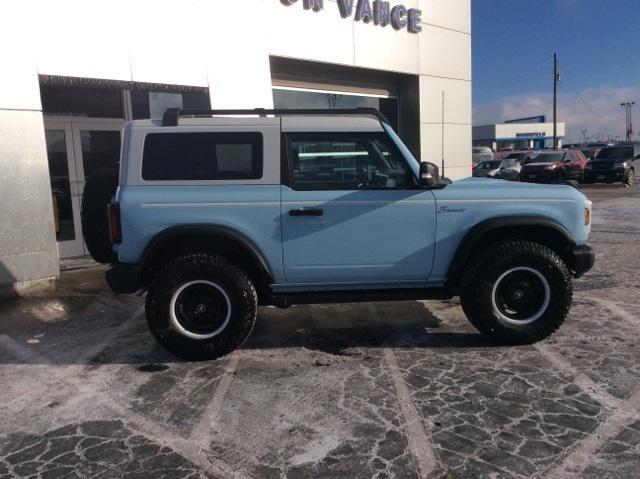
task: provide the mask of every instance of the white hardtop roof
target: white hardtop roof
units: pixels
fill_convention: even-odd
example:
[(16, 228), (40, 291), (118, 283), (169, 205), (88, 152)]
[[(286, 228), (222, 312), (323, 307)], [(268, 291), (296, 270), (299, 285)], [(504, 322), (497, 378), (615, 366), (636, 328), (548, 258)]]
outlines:
[(378, 132), (384, 131), (379, 119), (366, 115), (341, 115), (333, 116), (290, 115), (292, 116), (264, 117), (251, 116), (241, 117), (232, 116), (210, 117), (182, 117), (179, 121), (179, 126), (163, 127), (162, 120), (135, 120), (128, 123), (131, 128), (166, 128), (173, 131), (182, 127), (191, 127), (195, 126), (202, 127), (243, 126), (241, 127), (254, 126), (258, 127), (268, 125), (281, 124), (283, 132)]

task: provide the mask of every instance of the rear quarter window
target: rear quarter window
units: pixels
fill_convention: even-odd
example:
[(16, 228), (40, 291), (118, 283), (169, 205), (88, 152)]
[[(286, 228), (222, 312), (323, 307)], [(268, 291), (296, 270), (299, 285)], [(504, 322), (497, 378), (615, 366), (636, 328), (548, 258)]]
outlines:
[(236, 133), (192, 132), (188, 133), (151, 133), (146, 136), (144, 145), (142, 167), (142, 178), (146, 181), (200, 181), (261, 179), (263, 174), (263, 138), (261, 133), (248, 132)]

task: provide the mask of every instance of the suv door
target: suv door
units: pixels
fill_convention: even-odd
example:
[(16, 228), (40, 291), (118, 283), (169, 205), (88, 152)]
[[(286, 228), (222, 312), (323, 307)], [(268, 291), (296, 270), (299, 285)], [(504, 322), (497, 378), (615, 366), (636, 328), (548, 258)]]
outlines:
[(281, 216), (285, 276), (288, 283), (323, 284), (351, 283), (408, 286), (405, 282), (426, 282), (432, 269), (435, 237), (435, 198), (431, 191), (417, 186), (414, 172), (392, 139), (383, 132), (325, 133), (291, 132), (284, 135), (288, 179), (283, 180)]
[(574, 151), (567, 151), (564, 158), (565, 176), (568, 179), (578, 179), (581, 175), (581, 164), (580, 160)]

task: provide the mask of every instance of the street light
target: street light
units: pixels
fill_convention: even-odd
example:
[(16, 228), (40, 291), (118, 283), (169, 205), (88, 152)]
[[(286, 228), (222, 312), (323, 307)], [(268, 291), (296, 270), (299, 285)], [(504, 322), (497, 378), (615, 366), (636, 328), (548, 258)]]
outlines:
[(622, 108), (623, 106), (626, 110), (626, 128), (625, 132), (627, 141), (631, 141), (633, 135), (632, 112), (632, 108), (635, 104), (635, 102), (624, 102), (620, 104)]
[(583, 138), (583, 144), (586, 144), (587, 140), (587, 134), (588, 130), (586, 129), (581, 129), (580, 132)]

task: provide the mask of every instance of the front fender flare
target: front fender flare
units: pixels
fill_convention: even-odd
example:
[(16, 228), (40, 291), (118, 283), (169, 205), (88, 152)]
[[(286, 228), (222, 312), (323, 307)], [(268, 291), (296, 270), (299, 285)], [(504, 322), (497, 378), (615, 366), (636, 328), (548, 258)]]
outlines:
[(563, 236), (570, 246), (576, 246), (575, 241), (570, 232), (562, 225), (556, 221), (550, 218), (539, 216), (519, 216), (507, 216), (487, 219), (477, 224), (471, 228), (460, 243), (451, 263), (448, 270), (446, 283), (450, 286), (455, 286), (459, 280), (468, 261), (475, 248), (486, 235), (501, 228), (526, 227), (537, 227), (543, 229), (551, 230)]

